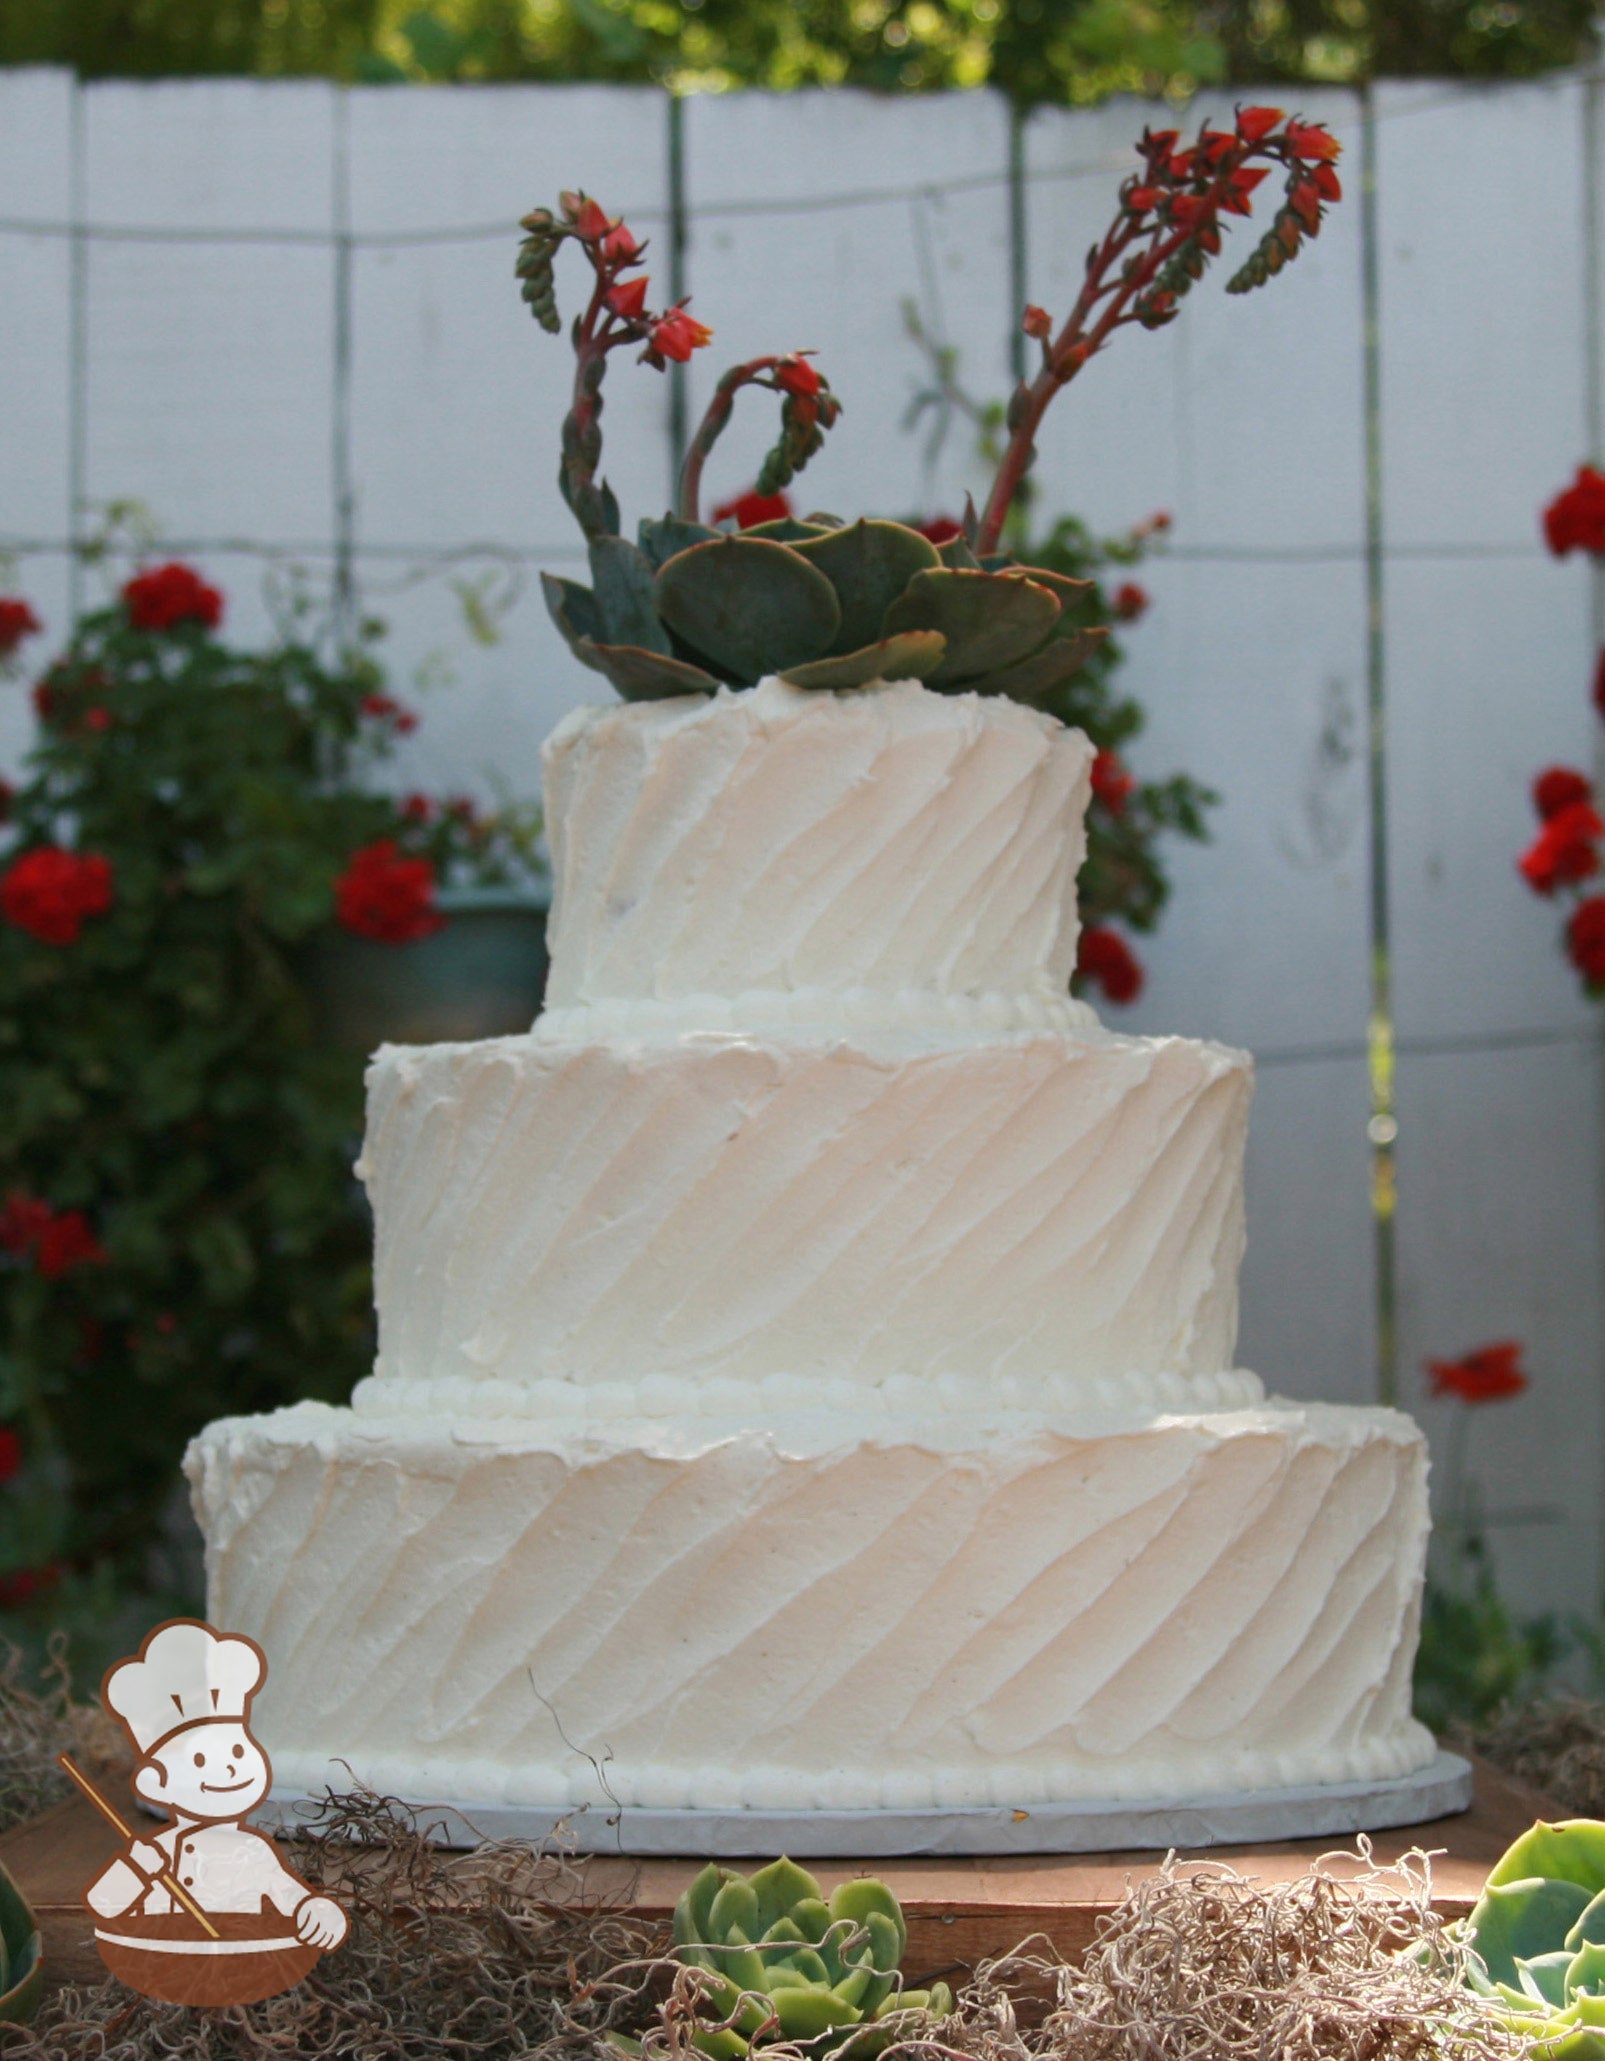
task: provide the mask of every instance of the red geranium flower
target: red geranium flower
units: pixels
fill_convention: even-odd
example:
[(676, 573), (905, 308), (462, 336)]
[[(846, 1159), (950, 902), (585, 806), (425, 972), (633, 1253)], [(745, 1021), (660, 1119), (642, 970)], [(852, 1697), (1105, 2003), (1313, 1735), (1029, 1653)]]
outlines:
[(1077, 971), (1084, 979), (1098, 982), (1109, 1001), (1118, 1005), (1130, 1003), (1140, 994), (1145, 978), (1142, 967), (1122, 937), (1109, 926), (1092, 926), (1082, 931), (1078, 948)]
[(29, 603), (24, 599), (13, 597), (0, 597), (0, 661), (9, 658), (26, 636), (40, 632), (42, 625)]
[(1092, 794), (1111, 814), (1120, 815), (1137, 782), (1115, 752), (1098, 751), (1091, 769)]
[(57, 1279), (79, 1266), (105, 1264), (107, 1256), (83, 1211), (74, 1209), (52, 1216), (39, 1232), (34, 1263), (44, 1279)]
[(1543, 512), (1543, 529), (1549, 549), (1557, 556), (1566, 556), (1573, 548), (1595, 553), (1605, 553), (1605, 475), (1591, 465), (1579, 465), (1573, 484), (1561, 492)]
[(72, 852), (55, 847), (39, 847), (18, 857), (0, 878), (0, 916), (42, 942), (57, 945), (74, 944), (87, 917), (103, 914), (113, 905), (113, 877), (110, 862), (100, 854)]
[(1123, 621), (1135, 621), (1146, 611), (1150, 604), (1150, 598), (1146, 590), (1137, 583), (1128, 581), (1120, 585), (1112, 598), (1112, 607), (1117, 618)]
[(712, 521), (716, 524), (733, 518), (742, 531), (761, 523), (792, 515), (792, 504), (784, 492), (766, 496), (750, 490), (713, 509)]
[(1590, 987), (1605, 987), (1605, 897), (1593, 896), (1579, 903), (1568, 921), (1566, 935), (1568, 955)]
[(1433, 1397), (1455, 1396), (1470, 1405), (1513, 1398), (1528, 1388), (1528, 1377), (1519, 1364), (1522, 1347), (1517, 1341), (1503, 1341), (1474, 1349), (1459, 1359), (1448, 1361), (1429, 1359), (1424, 1362)]
[(948, 516), (940, 516), (916, 526), (920, 534), (933, 544), (939, 546), (963, 535), (962, 525)]
[(1605, 834), (1605, 822), (1589, 802), (1572, 802), (1546, 820), (1535, 841), (1518, 859), (1518, 868), (1536, 892), (1549, 895), (1560, 885), (1580, 881), (1600, 870), (1600, 855), (1596, 841)]
[(425, 938), (441, 927), (443, 920), (434, 909), (434, 873), (427, 859), (404, 857), (393, 840), (385, 839), (359, 849), (335, 883), (337, 921), (354, 934), (387, 943), (409, 943)]
[(1580, 803), (1588, 804), (1593, 802), (1593, 785), (1585, 775), (1571, 768), (1555, 766), (1547, 769), (1535, 778), (1533, 789), (1533, 800), (1538, 816), (1547, 822), (1569, 807)]
[(160, 633), (188, 621), (198, 622), (208, 629), (215, 629), (221, 621), (224, 602), (220, 591), (206, 582), (193, 568), (176, 560), (136, 575), (123, 587), (123, 599), (133, 628)]
[(671, 310), (654, 324), (650, 333), (650, 349), (660, 357), (686, 363), (694, 351), (712, 340), (713, 330), (691, 317), (682, 305)]
[(0, 1249), (20, 1254), (30, 1251), (51, 1219), (52, 1212), (48, 1203), (19, 1191), (14, 1191), (0, 1207)]
[(15, 1430), (8, 1426), (0, 1427), (0, 1483), (10, 1482), (20, 1472), (23, 1460), (23, 1449), (21, 1440)]

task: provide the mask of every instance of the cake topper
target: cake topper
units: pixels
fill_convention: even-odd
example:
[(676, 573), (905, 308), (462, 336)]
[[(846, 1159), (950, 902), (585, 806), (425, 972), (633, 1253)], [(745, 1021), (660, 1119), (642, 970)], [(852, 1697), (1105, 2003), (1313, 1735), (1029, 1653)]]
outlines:
[(272, 1773), (267, 1755), (250, 1728), (250, 1707), (267, 1671), (266, 1656), (254, 1639), (218, 1632), (200, 1620), (180, 1618), (156, 1626), (135, 1655), (114, 1665), (103, 1678), (101, 1699), (140, 1757), (131, 1785), (142, 1802), (169, 1815), (169, 1824), (147, 1836), (131, 1827), (64, 1754), (61, 1765), (124, 1839), (123, 1848), (84, 1891), (102, 1960), (130, 1987), (159, 2000), (212, 2006), (258, 2001), (292, 1986), (347, 1935), (348, 1919), (337, 1903), (314, 1890), (287, 1867), (271, 1839), (244, 1821), (268, 1796)]

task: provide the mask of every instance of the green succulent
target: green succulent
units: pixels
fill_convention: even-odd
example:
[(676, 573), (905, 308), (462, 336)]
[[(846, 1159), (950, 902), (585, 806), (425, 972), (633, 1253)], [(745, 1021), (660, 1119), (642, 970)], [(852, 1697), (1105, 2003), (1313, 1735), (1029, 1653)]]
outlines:
[(826, 1902), (816, 1878), (784, 1857), (746, 1877), (712, 1863), (698, 1874), (675, 1906), (673, 1929), (676, 1956), (714, 1978), (704, 2008), (731, 2024), (696, 2034), (696, 2046), (717, 2061), (735, 2061), (764, 2039), (803, 2044), (820, 2054), (861, 2057), (875, 2053), (892, 2037), (891, 2015), (915, 2008), (943, 2016), (952, 2010), (952, 1993), (940, 1982), (923, 1991), (900, 1990), (896, 1973), (906, 1944), (906, 1925), (897, 1899), (882, 1881), (866, 1877), (842, 1883)]
[(638, 544), (613, 534), (590, 538), (591, 587), (543, 573), (548, 609), (577, 657), (606, 676), (627, 701), (751, 686), (772, 673), (803, 689), (855, 689), (880, 679), (917, 679), (938, 692), (999, 694), (1039, 706), (1083, 666), (1107, 630), (1081, 620), (1095, 583), (993, 557), (979, 561), (961, 536), (938, 547), (905, 523), (867, 518), (848, 525), (830, 516), (786, 517), (731, 535), (672, 516), (640, 524)]
[(1605, 1822), (1578, 1819), (1556, 1823), (1538, 1822), (1511, 1846), (1489, 1874), (1483, 1895), (1455, 1934), (1472, 1952), (1468, 1981), (1512, 2031), (1526, 2038), (1543, 2061), (1605, 2061)]

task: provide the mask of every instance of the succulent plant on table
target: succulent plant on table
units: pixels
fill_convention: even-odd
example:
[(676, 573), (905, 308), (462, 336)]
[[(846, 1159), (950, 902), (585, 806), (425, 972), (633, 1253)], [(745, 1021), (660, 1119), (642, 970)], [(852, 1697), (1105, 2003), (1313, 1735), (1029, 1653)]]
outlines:
[(1545, 2061), (1605, 2061), (1605, 1822), (1578, 1819), (1554, 1823), (1538, 1822), (1509, 1848), (1488, 1876), (1484, 1891), (1468, 1918), (1452, 1933), (1468, 1951), (1467, 1980), (1506, 2027), (1529, 2042), (1531, 2052)]
[(1111, 228), (1089, 254), (1080, 295), (1058, 331), (1042, 308), (1026, 307), (1022, 324), (1040, 359), (1033, 377), (1020, 380), (1007, 409), (1008, 437), (983, 509), (968, 508), (962, 534), (939, 546), (903, 522), (822, 514), (778, 518), (735, 534), (699, 520), (702, 469), (743, 388), (756, 387), (780, 396), (781, 433), (756, 482), (759, 495), (777, 494), (803, 469), (841, 417), (841, 404), (807, 350), (755, 358), (725, 372), (687, 449), (675, 510), (624, 537), (617, 500), (600, 474), (602, 389), (609, 353), (625, 347), (659, 370), (707, 345), (713, 333), (681, 304), (653, 311), (643, 243), (594, 198), (574, 191), (524, 217), (517, 269), (524, 297), (544, 329), (558, 333), (555, 262), (564, 243), (576, 244), (591, 269), (591, 296), (571, 327), (576, 377), (563, 431), (559, 485), (587, 540), (591, 585), (544, 575), (547, 605), (572, 651), (631, 701), (750, 686), (773, 674), (804, 690), (847, 690), (914, 678), (937, 692), (1000, 694), (1040, 707), (1086, 663), (1107, 631), (1088, 618), (1094, 583), (1019, 564), (999, 548), (1010, 508), (1035, 457), (1035, 435), (1050, 402), (1124, 326), (1165, 327), (1220, 248), (1229, 217), (1250, 215), (1254, 188), (1277, 166), (1285, 176), (1285, 196), (1269, 230), (1227, 286), (1237, 293), (1266, 282), (1319, 230), (1327, 206), (1342, 194), (1333, 165), (1341, 147), (1324, 127), (1249, 106), (1228, 130), (1205, 125), (1185, 148), (1176, 130), (1144, 131)]
[(787, 2042), (822, 2057), (871, 2056), (908, 2028), (907, 2012), (944, 2016), (952, 2010), (952, 1994), (942, 1982), (920, 1990), (903, 1990), (898, 1971), (908, 1936), (901, 1908), (889, 1887), (872, 1877), (845, 1881), (826, 1899), (815, 1876), (784, 1857), (746, 1877), (712, 1863), (698, 1874), (676, 1904), (673, 1922), (674, 1954), (705, 1977), (696, 2046), (716, 2061), (736, 2061), (764, 2042)]

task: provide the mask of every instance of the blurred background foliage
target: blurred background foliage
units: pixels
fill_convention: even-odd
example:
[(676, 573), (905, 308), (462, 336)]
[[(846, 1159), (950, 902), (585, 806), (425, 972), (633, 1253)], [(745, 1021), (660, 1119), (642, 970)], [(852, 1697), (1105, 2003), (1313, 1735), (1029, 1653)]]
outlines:
[(994, 84), (1021, 104), (1091, 102), (1118, 91), (1181, 97), (1207, 84), (1352, 83), (1374, 76), (1522, 77), (1584, 60), (1594, 48), (1594, 0), (438, 0), (424, 9), (411, 0), (53, 0), (0, 0), (0, 64), (63, 63), (87, 76), (312, 75), (365, 83), (576, 79), (657, 82), (681, 91), (838, 84), (905, 92)]

